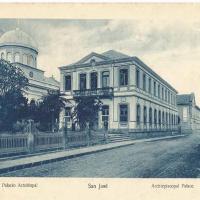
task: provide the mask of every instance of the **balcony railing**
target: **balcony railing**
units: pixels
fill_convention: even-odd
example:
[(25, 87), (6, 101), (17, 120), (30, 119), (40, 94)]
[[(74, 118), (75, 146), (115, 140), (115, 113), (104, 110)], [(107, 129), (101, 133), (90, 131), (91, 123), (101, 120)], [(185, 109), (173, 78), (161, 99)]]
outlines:
[(91, 89), (79, 90), (74, 90), (73, 92), (73, 96), (75, 97), (79, 97), (94, 96), (104, 97), (111, 98), (113, 95), (113, 88), (111, 87), (108, 87), (104, 88)]

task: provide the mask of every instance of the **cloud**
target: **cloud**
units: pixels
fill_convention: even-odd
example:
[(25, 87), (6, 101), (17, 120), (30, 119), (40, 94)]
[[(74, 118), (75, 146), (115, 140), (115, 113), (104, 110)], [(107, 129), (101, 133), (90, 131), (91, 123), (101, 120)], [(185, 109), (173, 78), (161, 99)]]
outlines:
[[(27, 20), (20, 20), (19, 27), (33, 37), (37, 41), (39, 49), (38, 63), (38, 67), (46, 71), (46, 75), (50, 76), (53, 74), (59, 81), (59, 72), (58, 67), (75, 62), (91, 52), (101, 53), (110, 49), (115, 49), (129, 55), (139, 57), (148, 65), (166, 80), (181, 93), (186, 93), (195, 92), (197, 101), (200, 105), (200, 91), (199, 87), (200, 73), (200, 20), (196, 19), (192, 20), (163, 20), (155, 18), (140, 19), (135, 16), (133, 20), (44, 20), (35, 20), (31, 19)], [(3, 32), (14, 28), (18, 25), (16, 20), (12, 20), (0, 19), (0, 27)]]

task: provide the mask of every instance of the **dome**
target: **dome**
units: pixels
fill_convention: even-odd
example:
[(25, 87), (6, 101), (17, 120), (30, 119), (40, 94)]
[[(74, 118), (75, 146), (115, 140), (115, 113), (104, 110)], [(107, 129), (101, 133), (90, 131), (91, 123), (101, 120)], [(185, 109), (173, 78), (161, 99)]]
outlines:
[(29, 37), (29, 35), (18, 28), (14, 29), (16, 30), (12, 30), (4, 33), (0, 38), (0, 46), (5, 45), (13, 45), (22, 46), (34, 49), (34, 50), (38, 51), (37, 49), (37, 45), (36, 43), (30, 35)]

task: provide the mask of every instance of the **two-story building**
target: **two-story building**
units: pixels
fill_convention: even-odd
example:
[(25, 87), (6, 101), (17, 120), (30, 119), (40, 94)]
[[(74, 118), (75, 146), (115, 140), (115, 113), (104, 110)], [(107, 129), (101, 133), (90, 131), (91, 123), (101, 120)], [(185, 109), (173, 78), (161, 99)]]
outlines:
[(200, 130), (200, 109), (196, 104), (194, 92), (190, 94), (185, 94), (177, 95), (177, 103), (179, 115), (180, 125), (182, 132), (191, 133), (195, 132), (198, 130)]
[(72, 102), (61, 114), (61, 123), (64, 117), (68, 117), (68, 121), (70, 121), (70, 113), (72, 108), (74, 97), (88, 96), (92, 95), (100, 97), (103, 104), (102, 109), (96, 119), (96, 124), (99, 129), (103, 128), (105, 119), (108, 123), (109, 129), (127, 129), (131, 130), (140, 129), (165, 129), (174, 128), (177, 126), (178, 118), (178, 113), (176, 103), (176, 97), (177, 91), (168, 83), (157, 74), (137, 57), (131, 57), (122, 53), (112, 50), (100, 54), (96, 53), (91, 53), (75, 63), (70, 65), (60, 67), (61, 83), (61, 91), (65, 93), (66, 98)]

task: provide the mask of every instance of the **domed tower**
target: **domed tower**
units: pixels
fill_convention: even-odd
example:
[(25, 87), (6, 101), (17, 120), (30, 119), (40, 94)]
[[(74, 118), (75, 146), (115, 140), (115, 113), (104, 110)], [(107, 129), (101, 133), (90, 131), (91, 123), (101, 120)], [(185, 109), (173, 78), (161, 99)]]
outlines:
[(8, 61), (12, 63), (18, 63), (32, 67), (37, 68), (37, 60), (38, 50), (36, 42), (34, 41), (32, 37), (18, 28), (14, 29), (16, 30), (12, 30), (5, 33), (1, 36), (0, 41), (0, 58)]
[(16, 30), (12, 30), (5, 33), (0, 37), (0, 59), (4, 59), (17, 66), (21, 68), (24, 73), (24, 74), (29, 80), (28, 89), (26, 92), (26, 96), (27, 96), (29, 100), (37, 100), (47, 94), (49, 90), (59, 90), (59, 82), (54, 79), (55, 78), (49, 77), (45, 77), (44, 75), (44, 71), (38, 68), (37, 65), (37, 60), (38, 50), (37, 45), (33, 38), (23, 31), (18, 28), (14, 29)]

